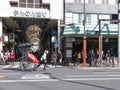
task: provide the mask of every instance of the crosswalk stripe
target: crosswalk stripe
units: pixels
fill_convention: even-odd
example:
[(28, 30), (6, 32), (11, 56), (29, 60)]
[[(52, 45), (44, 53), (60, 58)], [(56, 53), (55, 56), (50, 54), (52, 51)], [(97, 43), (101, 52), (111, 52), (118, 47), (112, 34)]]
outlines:
[[(6, 69), (7, 68), (20, 68), (20, 65), (2, 65), (4, 66), (0, 66), (0, 68)], [(56, 66), (49, 65), (46, 66), (50, 68), (55, 68), (55, 67)], [(40, 65), (40, 68), (43, 68), (44, 66), (45, 65)], [(57, 64), (56, 67), (61, 67), (63, 66), (59, 66)], [(33, 66), (35, 65), (31, 65), (31, 68), (35, 67)]]
[(50, 78), (50, 76), (42, 74), (26, 74), (24, 77), (23, 75), (21, 79), (46, 79)]
[(10, 65), (6, 65), (1, 68), (8, 68), (12, 66)]
[(11, 65), (6, 65), (2, 67), (3, 69), (8, 68), (19, 68), (21, 66), (19, 65), (13, 65), (15, 66)]

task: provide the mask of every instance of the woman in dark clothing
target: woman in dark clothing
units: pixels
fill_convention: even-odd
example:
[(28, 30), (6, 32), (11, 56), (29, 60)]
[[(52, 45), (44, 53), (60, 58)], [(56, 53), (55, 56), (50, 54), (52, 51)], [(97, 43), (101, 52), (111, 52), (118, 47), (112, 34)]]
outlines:
[(93, 61), (94, 63), (95, 57), (94, 50), (92, 48), (90, 51), (89, 49), (88, 55), (89, 65), (90, 67), (93, 66)]

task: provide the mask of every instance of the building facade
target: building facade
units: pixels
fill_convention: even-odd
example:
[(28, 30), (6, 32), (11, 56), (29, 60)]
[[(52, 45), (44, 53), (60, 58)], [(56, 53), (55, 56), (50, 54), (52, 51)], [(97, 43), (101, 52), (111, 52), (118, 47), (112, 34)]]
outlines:
[(31, 43), (34, 45), (34, 49), (42, 48), (44, 47), (46, 48), (51, 47), (51, 43), (52, 31), (53, 29), (57, 32), (53, 35), (55, 36), (59, 36), (60, 29), (59, 24), (60, 20), (63, 19), (63, 0), (0, 0), (0, 39), (1, 37), (0, 44), (0, 50), (2, 50), (6, 48), (10, 48), (9, 49), (13, 48), (20, 43), (30, 42)]
[[(80, 51), (86, 53), (86, 56), (88, 51), (88, 50), (93, 49), (95, 50), (98, 49), (105, 52), (109, 49), (114, 52), (114, 55), (117, 56), (118, 50), (118, 11), (118, 0), (65, 0), (64, 6), (65, 8), (65, 12), (64, 16), (65, 19), (64, 24), (65, 22), (65, 27), (63, 33), (64, 39), (63, 44), (64, 42), (64, 60), (65, 58), (67, 62), (72, 62), (73, 60), (73, 56), (74, 52), (78, 52)], [(85, 46), (86, 52), (84, 52), (84, 43), (83, 41), (85, 35), (87, 45)], [(99, 35), (103, 36), (102, 37), (100, 40)], [(84, 54), (83, 55), (84, 57)]]

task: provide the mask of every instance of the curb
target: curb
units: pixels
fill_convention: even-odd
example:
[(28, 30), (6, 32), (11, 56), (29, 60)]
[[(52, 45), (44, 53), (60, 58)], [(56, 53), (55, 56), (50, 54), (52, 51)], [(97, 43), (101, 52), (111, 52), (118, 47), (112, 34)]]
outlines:
[(120, 67), (74, 67), (72, 68), (81, 69), (120, 69)]

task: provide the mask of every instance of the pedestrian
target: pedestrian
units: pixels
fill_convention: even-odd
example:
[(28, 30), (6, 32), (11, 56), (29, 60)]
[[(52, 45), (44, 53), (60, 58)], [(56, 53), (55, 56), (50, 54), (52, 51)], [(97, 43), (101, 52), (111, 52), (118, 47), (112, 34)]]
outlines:
[(77, 53), (76, 51), (73, 55), (74, 63), (74, 65), (75, 67), (78, 62)]
[(99, 53), (98, 48), (97, 51), (96, 49), (94, 53), (95, 55), (95, 62), (94, 62), (96, 67), (99, 66), (99, 60), (98, 62), (99, 58)]
[(46, 70), (47, 56), (49, 52), (48, 50), (45, 50), (40, 60), (41, 60), (41, 61), (44, 65), (43, 71), (44, 70)]
[(57, 57), (57, 53), (54, 51), (53, 50), (51, 57), (52, 68), (54, 66), (56, 66)]
[(94, 50), (92, 48), (90, 51), (89, 49), (88, 55), (89, 65), (90, 67), (94, 66), (94, 62), (95, 58)]
[(4, 64), (4, 55), (2, 50), (0, 53), (0, 64)]
[(39, 64), (32, 70), (36, 70), (41, 64), (44, 64), (43, 70), (47, 70), (46, 69), (47, 58), (49, 51), (47, 49), (45, 50), (44, 51), (40, 59), (40, 60)]
[(78, 61), (78, 66), (80, 64), (82, 60), (81, 61), (82, 57), (80, 50), (77, 55)]
[(62, 56), (63, 58), (61, 51), (58, 51), (57, 56), (57, 63), (60, 64), (62, 63)]
[(8, 49), (5, 53), (4, 57), (5, 61), (5, 65), (6, 63), (8, 66), (10, 59), (10, 53)]
[(106, 63), (110, 63), (111, 56), (110, 51), (111, 50), (107, 50), (105, 57), (106, 61)]
[(13, 65), (14, 65), (15, 57), (15, 53), (13, 49), (12, 49), (10, 53), (10, 60), (12, 64)]

